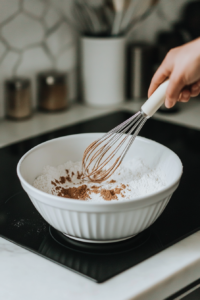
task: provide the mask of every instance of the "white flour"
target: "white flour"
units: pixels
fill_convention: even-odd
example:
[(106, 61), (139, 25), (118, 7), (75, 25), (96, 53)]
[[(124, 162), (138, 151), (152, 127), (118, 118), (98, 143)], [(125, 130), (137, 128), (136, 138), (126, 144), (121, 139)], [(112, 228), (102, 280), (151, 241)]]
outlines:
[[(129, 199), (134, 199), (135, 197), (142, 196), (158, 191), (166, 185), (166, 181), (165, 176), (158, 168), (154, 169), (151, 169), (143, 163), (141, 159), (134, 159), (127, 162), (120, 166), (114, 174), (106, 181), (99, 184), (81, 180), (82, 179), (77, 179), (77, 175), (81, 173), (81, 162), (73, 162), (69, 161), (66, 163), (57, 167), (48, 166), (44, 167), (42, 174), (36, 178), (33, 185), (40, 190), (50, 194), (58, 195), (59, 189), (51, 182), (55, 182), (57, 179), (57, 187), (69, 188), (76, 187), (83, 185), (87, 185), (90, 190), (90, 199), (87, 199), (87, 201), (99, 202), (106, 202), (103, 198), (100, 193), (96, 193), (92, 191), (92, 187), (99, 187), (99, 191), (104, 189), (108, 190), (112, 190), (116, 188), (122, 188), (121, 192), (116, 195), (116, 199), (110, 201), (123, 201)], [(62, 175), (64, 178), (68, 177), (65, 183), (60, 183)], [(68, 181), (70, 177), (71, 178), (71, 182)], [(116, 182), (110, 183), (111, 180)]]

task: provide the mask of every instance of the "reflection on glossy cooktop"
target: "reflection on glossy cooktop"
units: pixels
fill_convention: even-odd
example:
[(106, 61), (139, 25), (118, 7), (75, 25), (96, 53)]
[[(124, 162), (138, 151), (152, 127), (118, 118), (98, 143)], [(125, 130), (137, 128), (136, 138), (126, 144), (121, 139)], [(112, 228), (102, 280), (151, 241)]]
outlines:
[(198, 141), (200, 140), (200, 132), (196, 130), (183, 127), (151, 119), (147, 122), (141, 132), (141, 135), (154, 140), (163, 144), (170, 148), (178, 154), (182, 161), (184, 166), (184, 173), (179, 188), (174, 194), (165, 210), (155, 223), (143, 232), (132, 238), (119, 243), (107, 244), (90, 244), (78, 242), (68, 238), (48, 225), (36, 210), (26, 194), (22, 189), (16, 174), (16, 165), (21, 156), (30, 149), (38, 144), (47, 140), (65, 135), (88, 132), (98, 132), (107, 131), (131, 116), (129, 112), (118, 112), (95, 119), (72, 126), (64, 128), (14, 144), (10, 146), (0, 149), (0, 164), (1, 176), (0, 187), (1, 191), (0, 204), (0, 236), (1, 236), (29, 250), (88, 278), (98, 282), (102, 282), (139, 263), (159, 252), (196, 231), (200, 229), (200, 206), (198, 184), (198, 171), (200, 167), (200, 145)]

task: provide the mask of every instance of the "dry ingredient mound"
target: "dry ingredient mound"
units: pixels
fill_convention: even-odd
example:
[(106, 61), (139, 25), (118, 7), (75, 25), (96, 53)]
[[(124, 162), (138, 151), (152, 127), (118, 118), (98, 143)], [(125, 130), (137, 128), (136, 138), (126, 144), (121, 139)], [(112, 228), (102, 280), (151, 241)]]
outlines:
[(122, 164), (112, 176), (107, 181), (100, 183), (95, 183), (82, 179), (82, 163), (69, 161), (66, 163), (57, 167), (45, 166), (41, 174), (34, 180), (33, 186), (44, 192), (62, 197), (96, 202), (115, 201), (122, 201), (146, 195), (159, 190), (166, 185), (166, 178), (159, 168), (152, 169), (145, 165), (141, 159), (134, 159)]

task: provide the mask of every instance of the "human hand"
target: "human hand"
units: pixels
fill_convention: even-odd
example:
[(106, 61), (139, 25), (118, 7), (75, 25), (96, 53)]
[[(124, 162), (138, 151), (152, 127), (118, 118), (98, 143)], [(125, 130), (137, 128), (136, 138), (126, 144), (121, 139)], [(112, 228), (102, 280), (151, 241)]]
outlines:
[(167, 108), (173, 107), (177, 101), (184, 102), (189, 102), (190, 97), (194, 97), (200, 94), (200, 37), (198, 39), (179, 47), (173, 49), (169, 51), (162, 63), (154, 75), (151, 82), (148, 93), (148, 98), (156, 90), (158, 86), (168, 78), (170, 78), (169, 84), (167, 89), (166, 96), (165, 104)]

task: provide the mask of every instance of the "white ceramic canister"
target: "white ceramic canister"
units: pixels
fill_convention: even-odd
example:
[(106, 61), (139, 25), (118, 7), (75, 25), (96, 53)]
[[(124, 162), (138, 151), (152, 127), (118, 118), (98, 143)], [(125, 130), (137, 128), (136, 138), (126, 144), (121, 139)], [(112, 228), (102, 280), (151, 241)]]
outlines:
[(107, 38), (81, 37), (81, 69), (82, 85), (83, 97), (84, 103), (91, 106), (102, 107), (110, 106), (122, 103), (125, 98), (125, 37), (111, 38)]

